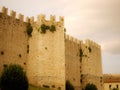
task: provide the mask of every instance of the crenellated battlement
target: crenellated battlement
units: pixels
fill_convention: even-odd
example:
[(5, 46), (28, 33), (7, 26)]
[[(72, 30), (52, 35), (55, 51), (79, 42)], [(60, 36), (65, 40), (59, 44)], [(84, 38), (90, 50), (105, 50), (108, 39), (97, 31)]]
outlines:
[(2, 13), (6, 15), (8, 14), (8, 8), (4, 7), (2, 7)]
[(16, 12), (12, 10), (11, 9), (10, 16), (13, 17), (15, 20), (16, 16)]
[(101, 46), (95, 42), (91, 40), (87, 39), (86, 38), (85, 42), (87, 46), (94, 46), (98, 48), (101, 48)]
[(8, 8), (4, 7), (2, 7), (2, 12), (0, 13), (4, 13), (2, 14), (7, 15), (15, 19), (18, 19), (21, 21), (26, 22), (35, 23), (33, 22), (47, 23), (52, 23), (56, 25), (59, 25), (64, 26), (64, 17), (59, 16), (61, 17), (59, 17), (59, 21), (56, 21), (56, 16), (50, 15), (50, 20), (47, 20), (45, 15), (43, 14), (38, 15), (37, 20), (38, 21), (34, 21), (34, 17), (26, 17), (26, 20), (25, 18), (26, 21), (24, 21), (24, 15), (20, 14), (22, 13), (18, 14), (18, 18), (17, 18), (16, 13), (16, 12), (12, 10), (10, 12), (10, 16), (8, 13)]
[(38, 14), (37, 21), (39, 23), (44, 23), (48, 24), (52, 23), (52, 24), (64, 26), (64, 17), (61, 17), (60, 15), (59, 20), (60, 21), (56, 21), (56, 16), (50, 15), (50, 20), (47, 20), (45, 15), (44, 14), (40, 14), (39, 16)]
[(101, 46), (95, 42), (89, 39), (86, 39), (84, 43), (82, 40), (79, 40), (69, 35), (65, 35), (65, 39), (69, 40), (78, 44), (81, 44), (83, 46), (89, 46), (87, 47), (92, 46), (99, 48), (101, 48)]
[(18, 18), (16, 16), (16, 12), (12, 10), (10, 12), (10, 16), (8, 13), (8, 8), (4, 7), (2, 7), (2, 14), (7, 15), (15, 19), (18, 19), (21, 21), (24, 21), (24, 15), (20, 14), (22, 13), (18, 14)]
[(65, 34), (65, 39), (66, 39), (78, 44), (82, 43), (82, 41), (75, 38), (69, 35)]

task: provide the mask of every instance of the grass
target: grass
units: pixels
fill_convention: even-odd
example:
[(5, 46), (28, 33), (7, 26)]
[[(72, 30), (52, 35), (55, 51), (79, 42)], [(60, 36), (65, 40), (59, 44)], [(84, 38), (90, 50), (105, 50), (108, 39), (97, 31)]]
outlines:
[(42, 87), (38, 87), (31, 85), (29, 85), (29, 89), (27, 90), (50, 90), (52, 89)]

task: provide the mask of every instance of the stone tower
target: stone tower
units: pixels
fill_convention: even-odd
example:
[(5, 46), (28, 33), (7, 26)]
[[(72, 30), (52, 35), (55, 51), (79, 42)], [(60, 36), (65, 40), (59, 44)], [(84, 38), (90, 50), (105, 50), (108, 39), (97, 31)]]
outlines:
[(63, 17), (60, 17), (60, 19), (58, 22), (55, 20), (55, 16), (50, 16), (50, 20), (46, 20), (45, 17), (45, 15), (39, 15), (37, 20), (35, 23), (33, 18), (29, 20), (33, 28), (32, 36), (29, 39), (28, 43), (29, 49), (27, 71), (28, 76), (30, 83), (31, 83), (38, 86), (48, 87), (63, 90), (65, 89), (65, 53), (64, 30), (64, 21)]
[(84, 89), (87, 83), (92, 83), (96, 85), (98, 89), (99, 90), (103, 90), (103, 78), (102, 69), (101, 54), (101, 49), (100, 45), (99, 45), (91, 40), (88, 39), (84, 42), (86, 43), (81, 43), (81, 47), (80, 51), (81, 57), (81, 78), (82, 88)]
[(84, 89), (86, 85), (86, 84), (91, 83), (96, 85), (98, 89), (99, 90), (103, 90), (103, 80), (102, 71), (101, 54), (101, 49), (100, 45), (99, 45), (91, 40), (88, 39), (84, 42), (77, 39), (68, 35), (64, 35), (66, 36), (65, 39), (65, 58), (66, 74), (66, 80), (69, 80), (75, 88), (75, 90), (84, 90)]

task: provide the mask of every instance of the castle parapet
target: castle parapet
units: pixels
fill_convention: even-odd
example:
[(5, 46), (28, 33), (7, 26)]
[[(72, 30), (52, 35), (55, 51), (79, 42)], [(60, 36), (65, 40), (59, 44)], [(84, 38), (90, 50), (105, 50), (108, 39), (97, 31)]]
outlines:
[(16, 16), (16, 12), (12, 10), (10, 12), (10, 16), (14, 18), (15, 20)]
[(29, 23), (30, 22), (30, 18), (28, 17), (26, 17), (26, 22)]
[(33, 24), (34, 22), (34, 17), (31, 17), (30, 19), (30, 23)]
[[(42, 23), (49, 24), (49, 25), (52, 24), (59, 26), (64, 27), (64, 17), (59, 16), (61, 17), (59, 17), (59, 21), (56, 21), (56, 16), (52, 15), (50, 15), (50, 20), (47, 20), (45, 15), (43, 14), (39, 14), (41, 15), (38, 15), (37, 19), (37, 23), (42, 24)], [(16, 12), (12, 10), (10, 11), (10, 15), (8, 15), (8, 8), (4, 7), (2, 7), (2, 13), (11, 17), (15, 19), (18, 19), (23, 22), (24, 22), (24, 15), (20, 14), (18, 14), (18, 18), (16, 16)], [(30, 22), (32, 25), (35, 21), (34, 20), (34, 17), (29, 18), (27, 17), (25, 22), (28, 22), (26, 23)]]
[(4, 7), (2, 7), (2, 13), (6, 15), (8, 14), (8, 8)]
[(50, 20), (47, 20), (45, 15), (44, 14), (40, 14), (39, 16), (38, 14), (37, 22), (46, 23), (50, 22), (54, 24), (58, 24), (63, 26), (64, 24), (64, 17), (61, 17), (60, 15), (59, 20), (60, 21), (56, 21), (56, 16), (50, 15)]
[[(8, 8), (4, 7), (2, 7), (2, 13), (11, 17), (15, 19), (17, 19), (16, 16), (16, 12), (12, 10), (10, 11), (10, 15), (8, 15)], [(24, 21), (24, 15), (20, 14), (19, 13), (18, 18), (20, 21)]]
[(78, 39), (66, 34), (65, 35), (65, 39), (66, 39), (78, 44), (82, 43), (82, 41), (78, 40)]
[(97, 48), (101, 48), (101, 46), (95, 42), (91, 40), (87, 39), (86, 38), (85, 42), (87, 46), (92, 46), (90, 45), (97, 47)]
[(52, 15), (50, 15), (50, 20), (51, 22), (55, 22), (56, 21), (56, 17)]
[(22, 21), (24, 20), (24, 15), (20, 14), (19, 13), (18, 18), (21, 22)]

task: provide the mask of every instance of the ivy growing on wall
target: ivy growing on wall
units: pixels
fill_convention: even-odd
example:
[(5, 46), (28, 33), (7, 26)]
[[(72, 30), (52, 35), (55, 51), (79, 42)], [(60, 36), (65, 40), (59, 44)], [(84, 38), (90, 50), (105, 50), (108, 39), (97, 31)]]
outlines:
[(52, 32), (56, 31), (56, 27), (53, 25), (51, 25), (50, 30)]
[(46, 31), (49, 27), (44, 24), (42, 24), (41, 27), (41, 33), (46, 33)]
[(30, 38), (32, 35), (33, 28), (32, 27), (30, 23), (27, 23), (26, 29), (27, 33), (27, 34)]
[(56, 31), (56, 29), (55, 25), (48, 26), (48, 25), (43, 24), (40, 26), (41, 32), (42, 33), (46, 33), (46, 30), (50, 30), (52, 32)]
[(80, 55), (78, 56), (82, 57), (83, 55), (83, 51), (84, 50), (80, 49)]

